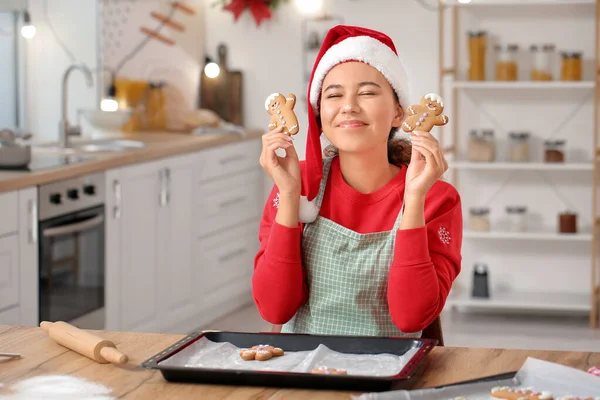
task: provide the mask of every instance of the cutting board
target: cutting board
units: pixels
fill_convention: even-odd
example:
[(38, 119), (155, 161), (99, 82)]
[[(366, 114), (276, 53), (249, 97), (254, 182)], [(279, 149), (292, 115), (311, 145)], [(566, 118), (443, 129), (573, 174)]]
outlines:
[(227, 66), (227, 49), (225, 45), (220, 45), (218, 49), (220, 72), (219, 76), (215, 78), (208, 78), (203, 71), (201, 75), (199, 107), (211, 110), (215, 112), (224, 120), (231, 123), (239, 125), (243, 125), (242, 93), (242, 71), (230, 71)]

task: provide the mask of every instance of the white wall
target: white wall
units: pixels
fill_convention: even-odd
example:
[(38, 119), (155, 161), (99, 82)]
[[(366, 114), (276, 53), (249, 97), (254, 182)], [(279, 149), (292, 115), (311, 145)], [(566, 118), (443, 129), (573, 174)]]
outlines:
[[(192, 0), (185, 3), (195, 10), (195, 15), (189, 15), (177, 10), (171, 19), (183, 25), (185, 30), (181, 32), (165, 26), (161, 29), (160, 34), (174, 41), (175, 45), (171, 46), (155, 39), (152, 40), (117, 72), (118, 79), (165, 81), (168, 85), (167, 96), (172, 107), (167, 111), (174, 121), (187, 112), (196, 107), (199, 90), (200, 74), (204, 64), (203, 0)], [(167, 2), (160, 0), (149, 0), (134, 3), (103, 0), (102, 57), (106, 66), (114, 70), (129, 53), (147, 37), (139, 30), (142, 26), (154, 30), (160, 23), (151, 17), (151, 12), (155, 11), (167, 16), (172, 9)]]
[(4, 60), (0, 65), (0, 96), (2, 96), (2, 106), (0, 109), (0, 129), (5, 128), (15, 128), (16, 119), (17, 103), (15, 72), (17, 56), (15, 46), (15, 30), (15, 14), (12, 12), (0, 12), (0, 59)]
[[(83, 62), (92, 70), (97, 69), (97, 2), (93, 0), (30, 0), (28, 8), (37, 30), (36, 36), (27, 44), (26, 91), (27, 127), (34, 136), (35, 141), (58, 141), (58, 126), (60, 118), (62, 85), (62, 75), (72, 62), (65, 52), (60, 48), (47, 23), (45, 12), (45, 1), (48, 1), (48, 16), (55, 31), (65, 45), (73, 54), (77, 63)], [(69, 101), (68, 117), (73, 124), (76, 120), (76, 110), (80, 108), (96, 107), (99, 101), (96, 89), (98, 75), (94, 76), (94, 86), (89, 89), (81, 72), (74, 71), (69, 81), (68, 89)]]

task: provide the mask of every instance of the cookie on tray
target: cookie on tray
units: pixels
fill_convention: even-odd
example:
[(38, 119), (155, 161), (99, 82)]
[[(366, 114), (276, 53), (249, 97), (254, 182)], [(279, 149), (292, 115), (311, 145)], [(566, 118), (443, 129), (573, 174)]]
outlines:
[(284, 352), (281, 348), (277, 348), (269, 345), (256, 345), (249, 349), (241, 349), (239, 353), (240, 357), (244, 360), (248, 361), (253, 360), (261, 361), (265, 361), (275, 357), (283, 356)]
[(491, 393), (491, 397), (507, 400), (554, 400), (552, 393), (546, 391), (542, 392), (535, 391), (531, 388), (514, 388), (506, 386), (496, 387), (492, 388)]
[(338, 369), (326, 367), (321, 367), (317, 368), (314, 368), (311, 372), (311, 373), (316, 374), (339, 375), (347, 375), (347, 371), (342, 369)]

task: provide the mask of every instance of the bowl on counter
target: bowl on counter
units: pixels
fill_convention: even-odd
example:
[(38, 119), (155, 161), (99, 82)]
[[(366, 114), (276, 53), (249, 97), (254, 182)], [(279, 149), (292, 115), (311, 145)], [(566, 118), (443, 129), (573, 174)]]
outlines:
[(114, 111), (104, 111), (100, 109), (82, 109), (80, 111), (93, 130), (92, 136), (95, 137), (114, 136), (119, 134), (120, 128), (128, 122), (133, 114), (133, 109), (121, 109)]

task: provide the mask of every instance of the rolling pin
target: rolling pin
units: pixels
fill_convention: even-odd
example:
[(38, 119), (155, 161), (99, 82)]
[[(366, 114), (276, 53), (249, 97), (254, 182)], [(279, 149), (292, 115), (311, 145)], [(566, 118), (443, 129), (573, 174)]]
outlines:
[(46, 331), (53, 340), (62, 345), (93, 360), (103, 364), (111, 362), (118, 364), (123, 364), (128, 362), (128, 356), (122, 353), (118, 350), (113, 342), (103, 339), (67, 323), (60, 321), (52, 323), (53, 322), (42, 321), (39, 326)]

